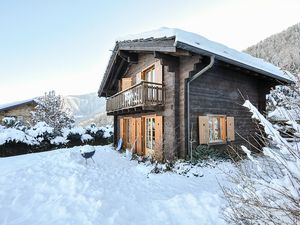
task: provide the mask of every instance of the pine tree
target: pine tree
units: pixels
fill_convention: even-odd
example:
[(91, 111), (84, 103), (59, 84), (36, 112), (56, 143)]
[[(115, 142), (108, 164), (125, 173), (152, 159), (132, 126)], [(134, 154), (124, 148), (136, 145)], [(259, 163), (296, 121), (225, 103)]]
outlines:
[(42, 97), (39, 97), (37, 100), (38, 105), (36, 106), (35, 110), (32, 114), (32, 121), (34, 125), (38, 122), (46, 122), (49, 126), (53, 127), (56, 132), (59, 132), (62, 128), (67, 127), (72, 127), (74, 123), (74, 119), (73, 118), (68, 111), (69, 110), (64, 110), (64, 103), (63, 98), (59, 95), (55, 95), (55, 91), (51, 91), (47, 93)]

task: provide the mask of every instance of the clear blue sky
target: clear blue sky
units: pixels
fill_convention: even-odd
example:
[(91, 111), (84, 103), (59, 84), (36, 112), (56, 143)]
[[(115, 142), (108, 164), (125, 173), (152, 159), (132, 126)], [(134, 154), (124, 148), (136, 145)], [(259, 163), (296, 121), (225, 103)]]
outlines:
[(283, 1), (269, 0), (258, 1), (218, 0), (205, 1), (201, 0), (165, 0), (139, 1), (131, 0), (125, 1), (63, 0), (51, 0), (47, 1), (39, 0), (0, 0), (0, 104), (12, 101), (34, 97), (54, 89), (59, 94), (83, 94), (97, 91), (109, 57), (115, 41), (118, 37), (133, 33), (137, 33), (165, 26), (179, 28), (198, 33), (208, 38), (225, 44), (239, 50), (243, 49), (274, 33), (278, 32), (300, 21), (299, 9), (300, 5), (297, 0), (287, 0)]

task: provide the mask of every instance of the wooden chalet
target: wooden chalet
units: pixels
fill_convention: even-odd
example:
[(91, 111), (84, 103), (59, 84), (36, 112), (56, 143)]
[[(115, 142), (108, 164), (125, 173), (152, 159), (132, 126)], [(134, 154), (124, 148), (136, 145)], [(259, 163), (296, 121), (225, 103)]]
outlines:
[(251, 115), (242, 105), (245, 99), (249, 99), (263, 113), (266, 105), (266, 95), (272, 87), (278, 84), (293, 82), (289, 73), (282, 71), (273, 65), (215, 42), (209, 40), (199, 35), (177, 29), (163, 28), (162, 29), (126, 37), (116, 42), (104, 76), (98, 92), (99, 97), (107, 97), (106, 111), (108, 115), (114, 115), (114, 124), (115, 142), (122, 137), (125, 148), (133, 148), (136, 154), (150, 156), (158, 160), (172, 160), (176, 158), (184, 158), (189, 154), (189, 150), (201, 144), (223, 148), (229, 145), (247, 145), (247, 141), (255, 136), (256, 128), (251, 119)]

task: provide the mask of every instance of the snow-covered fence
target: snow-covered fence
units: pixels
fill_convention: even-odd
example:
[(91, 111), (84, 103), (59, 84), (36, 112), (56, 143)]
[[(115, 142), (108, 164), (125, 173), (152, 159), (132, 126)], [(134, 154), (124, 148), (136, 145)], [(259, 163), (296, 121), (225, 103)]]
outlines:
[(65, 147), (71, 147), (85, 144), (96, 145), (103, 145), (111, 143), (112, 141), (113, 128), (111, 126), (103, 127), (97, 127), (93, 124), (85, 128), (81, 127), (65, 128), (61, 129), (60, 132), (55, 131), (52, 127), (48, 126), (45, 122), (38, 122), (35, 126), (31, 127), (27, 127), (19, 126), (11, 127), (11, 123), (9, 123), (9, 126), (0, 126), (0, 156), (9, 156), (29, 153), (34, 152), (48, 151), (49, 150)]

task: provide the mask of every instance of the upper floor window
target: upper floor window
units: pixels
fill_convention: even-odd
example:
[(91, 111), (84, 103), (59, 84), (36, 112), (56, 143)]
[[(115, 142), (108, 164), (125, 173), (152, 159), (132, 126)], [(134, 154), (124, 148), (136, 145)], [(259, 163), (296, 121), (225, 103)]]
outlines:
[(144, 75), (143, 79), (148, 82), (154, 82), (156, 81), (155, 76), (155, 67), (154, 66), (150, 67), (149, 69), (146, 69), (143, 73), (143, 77)]

